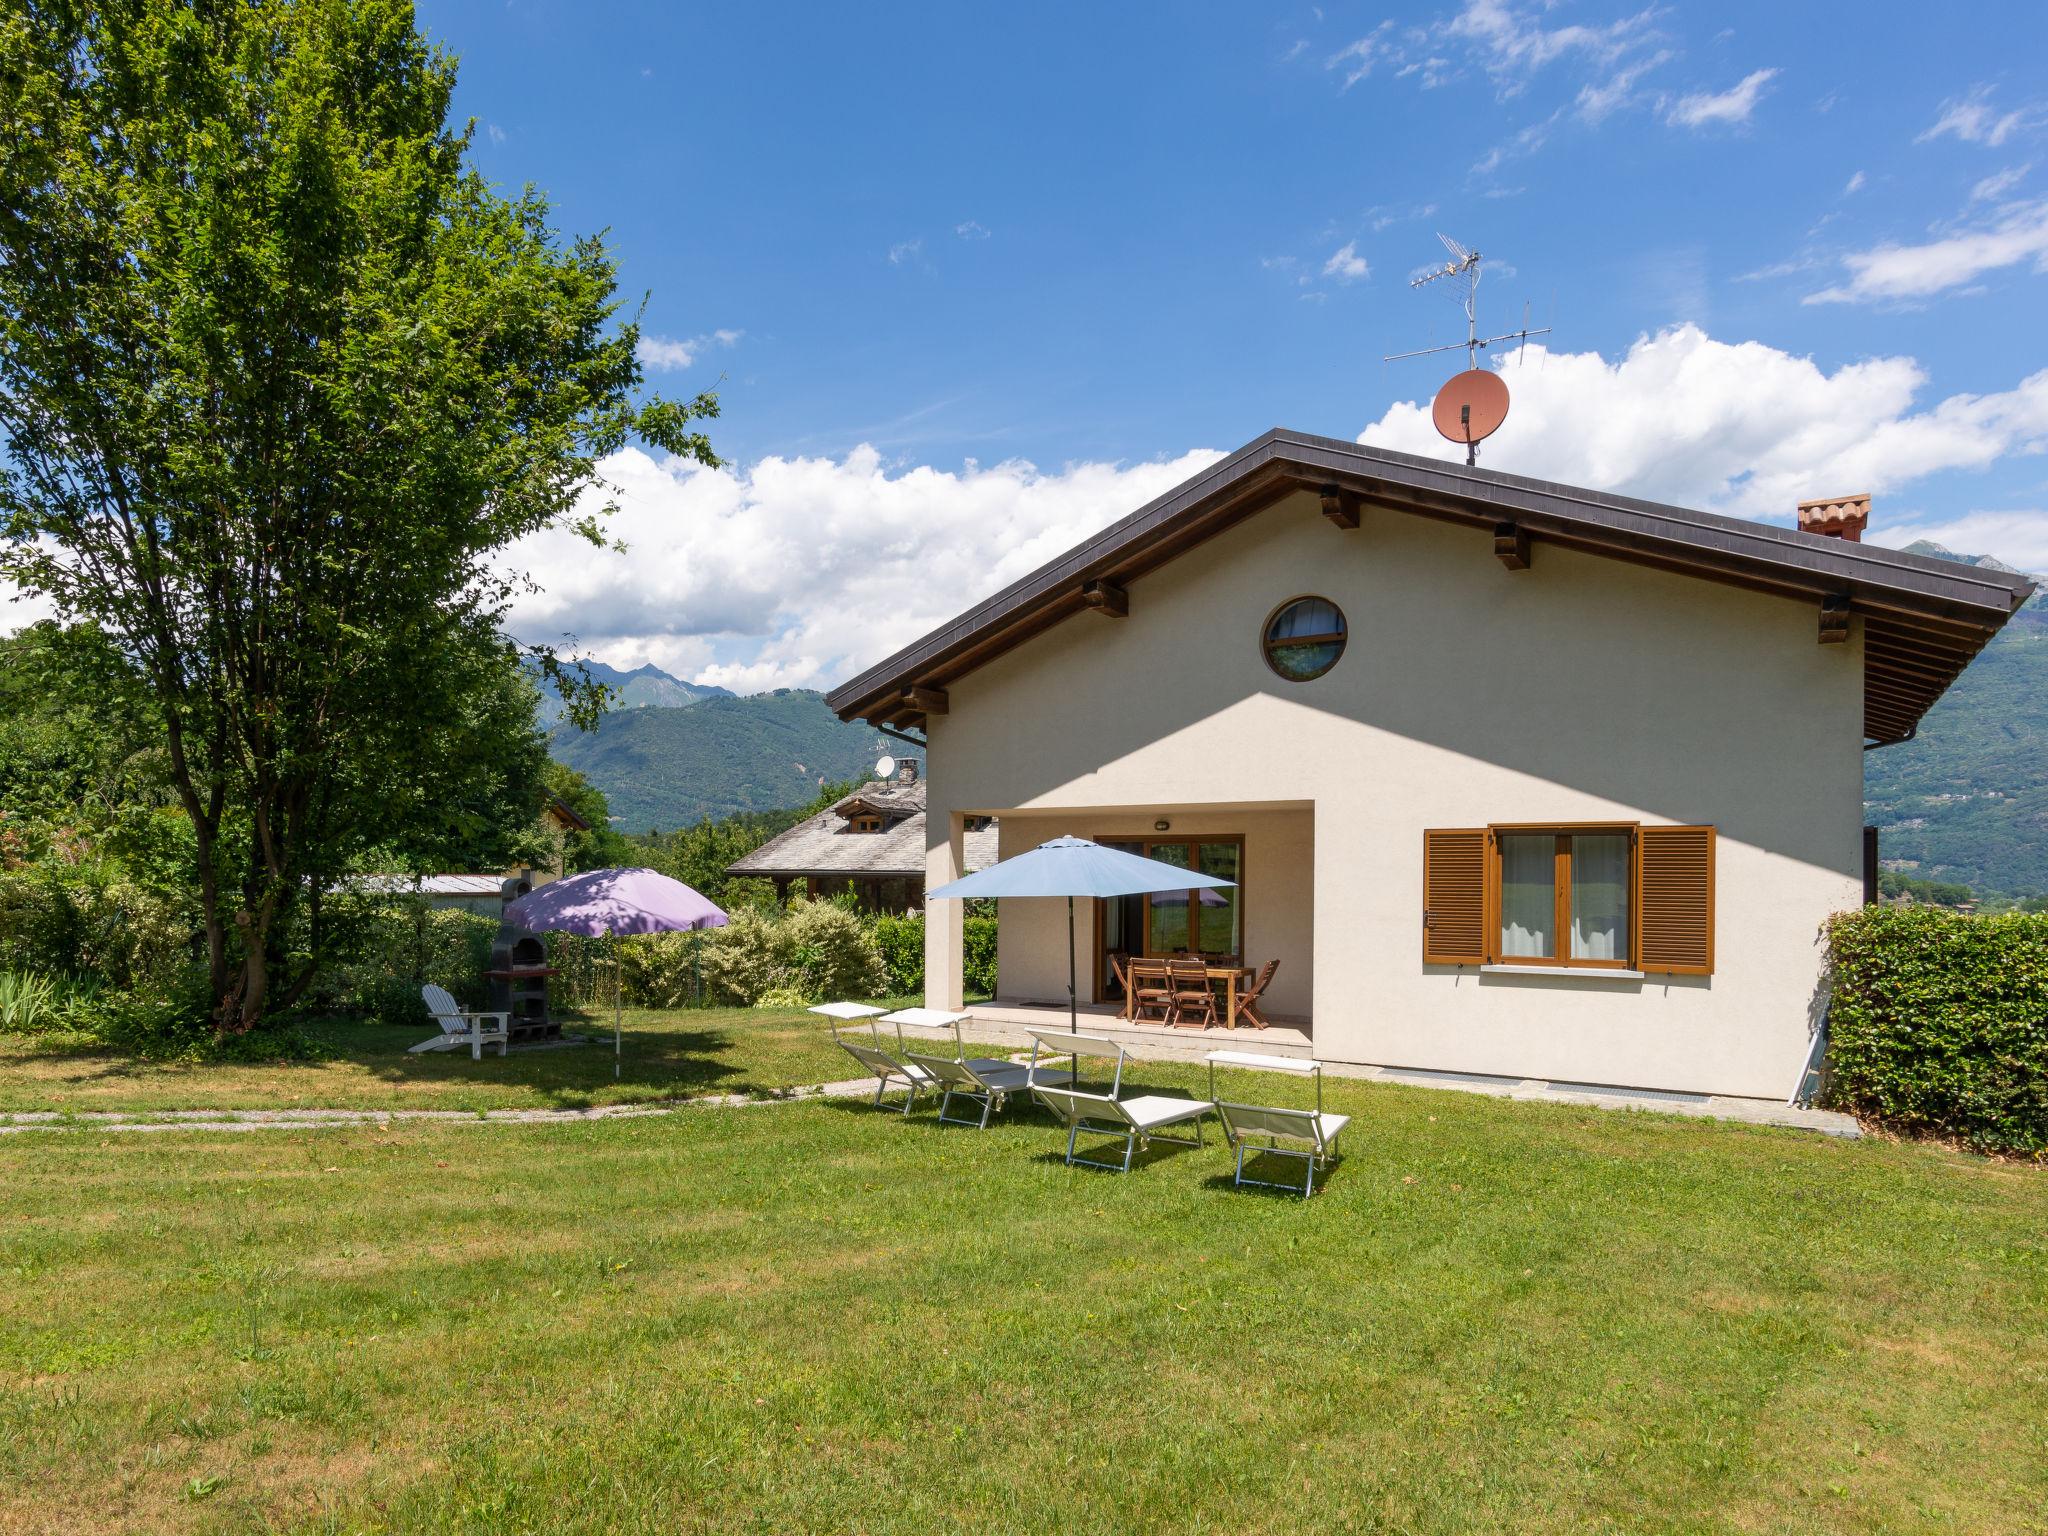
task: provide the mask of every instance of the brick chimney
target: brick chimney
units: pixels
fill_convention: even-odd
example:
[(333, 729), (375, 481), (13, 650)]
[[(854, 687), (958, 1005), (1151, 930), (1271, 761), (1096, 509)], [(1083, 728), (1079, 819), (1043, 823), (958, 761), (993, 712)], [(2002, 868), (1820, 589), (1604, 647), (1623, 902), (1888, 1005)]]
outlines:
[(897, 778), (900, 783), (911, 784), (917, 782), (919, 774), (919, 760), (906, 757), (898, 760)]
[(1860, 542), (1869, 520), (1872, 498), (1869, 492), (1856, 495), (1829, 497), (1799, 502), (1797, 506), (1798, 527), (1801, 531), (1840, 538), (1847, 542)]

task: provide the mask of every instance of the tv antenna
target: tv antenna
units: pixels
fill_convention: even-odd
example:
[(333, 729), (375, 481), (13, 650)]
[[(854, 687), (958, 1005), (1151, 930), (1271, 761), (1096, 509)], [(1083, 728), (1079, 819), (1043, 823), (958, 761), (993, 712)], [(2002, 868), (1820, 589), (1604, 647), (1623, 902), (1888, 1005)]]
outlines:
[(1465, 443), (1468, 465), (1476, 464), (1477, 442), (1499, 428), (1507, 413), (1509, 391), (1498, 373), (1478, 368), (1477, 352), (1510, 340), (1525, 348), (1528, 337), (1549, 334), (1551, 327), (1530, 328), (1525, 304), (1524, 326), (1515, 332), (1480, 338), (1476, 321), (1476, 296), (1482, 273), (1483, 253), (1466, 248), (1446, 234), (1437, 235), (1450, 257), (1447, 263), (1411, 281), (1412, 289), (1443, 281), (1450, 284), (1467, 319), (1467, 340), (1384, 356), (1383, 363), (1462, 349), (1467, 351), (1468, 370), (1444, 384), (1434, 401), (1432, 415), (1439, 432), (1451, 441)]

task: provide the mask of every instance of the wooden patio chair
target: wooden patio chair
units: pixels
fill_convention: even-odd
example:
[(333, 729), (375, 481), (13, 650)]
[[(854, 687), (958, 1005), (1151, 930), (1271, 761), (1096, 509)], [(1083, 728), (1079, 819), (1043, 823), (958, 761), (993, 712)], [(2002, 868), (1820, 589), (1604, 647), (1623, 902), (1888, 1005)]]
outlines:
[(1133, 996), (1129, 969), (1131, 961), (1127, 952), (1111, 951), (1105, 956), (1118, 989), (1122, 994), (1121, 1016), (1128, 1021), (1132, 1016)]
[(1173, 989), (1168, 962), (1164, 960), (1133, 958), (1128, 968), (1127, 995), (1131, 1002), (1127, 1015), (1132, 1022), (1143, 1022), (1156, 1013), (1158, 1022), (1168, 1024), (1175, 1022)]
[(1269, 1021), (1258, 1008), (1258, 1000), (1271, 981), (1280, 962), (1275, 958), (1266, 963), (1251, 986), (1237, 996), (1234, 1015), (1230, 1023), (1230, 1028), (1237, 1028), (1240, 1021), (1249, 1022), (1254, 1028), (1263, 1029), (1269, 1027)]
[(1219, 1021), (1215, 995), (1208, 976), (1206, 962), (1198, 957), (1168, 961), (1173, 1010), (1171, 1022), (1178, 1026), (1202, 1028), (1215, 1027)]

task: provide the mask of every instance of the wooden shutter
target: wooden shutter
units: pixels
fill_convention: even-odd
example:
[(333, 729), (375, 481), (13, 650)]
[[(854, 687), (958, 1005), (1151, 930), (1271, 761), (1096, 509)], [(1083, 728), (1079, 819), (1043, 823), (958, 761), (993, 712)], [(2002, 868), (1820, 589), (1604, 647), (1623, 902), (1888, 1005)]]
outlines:
[(1424, 863), (1424, 961), (1428, 964), (1481, 964), (1486, 960), (1485, 885), (1487, 831), (1482, 829), (1425, 830)]
[(1637, 835), (1635, 867), (1637, 967), (1646, 972), (1711, 975), (1713, 964), (1715, 828), (1708, 826), (1642, 826)]

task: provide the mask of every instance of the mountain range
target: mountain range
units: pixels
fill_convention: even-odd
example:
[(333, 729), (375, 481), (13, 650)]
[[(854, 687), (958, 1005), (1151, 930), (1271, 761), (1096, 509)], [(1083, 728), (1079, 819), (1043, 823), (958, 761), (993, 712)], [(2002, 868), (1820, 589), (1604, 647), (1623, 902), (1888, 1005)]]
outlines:
[(891, 743), (870, 727), (840, 722), (816, 691), (787, 689), (749, 696), (683, 683), (650, 666), (625, 675), (643, 699), (660, 695), (666, 685), (691, 696), (682, 704), (629, 703), (608, 713), (590, 733), (562, 721), (558, 702), (550, 739), (550, 753), (605, 793), (617, 829), (627, 833), (667, 830), (741, 812), (784, 809), (811, 801), (823, 784), (865, 776)]
[[(1878, 827), (1881, 863), (1910, 876), (1966, 884), (1981, 893), (2016, 895), (2048, 893), (2048, 577), (2036, 576), (2038, 590), (1925, 717), (1914, 740), (1870, 752), (1865, 759), (1865, 821)], [(1988, 557), (1958, 555), (1936, 544), (1921, 541), (1908, 551), (2006, 571), (2014, 569)]]
[[(1880, 857), (1888, 867), (1916, 877), (1967, 884), (1981, 893), (2014, 895), (2048, 891), (2048, 586), (2043, 586), (1928, 714), (1916, 739), (1865, 756), (1865, 819), (1880, 828)], [(560, 701), (549, 696), (541, 714), (555, 758), (579, 770), (606, 794), (621, 831), (674, 828), (737, 812), (781, 809), (806, 803), (822, 783), (862, 776), (892, 743), (868, 727), (840, 722), (814, 691), (784, 690), (743, 697), (722, 688), (682, 681), (651, 665), (627, 671), (589, 661), (589, 676), (617, 690), (613, 711), (589, 734), (562, 723)], [(1962, 556), (1924, 541), (1910, 551), (2009, 571), (1989, 557)]]
[[(612, 707), (614, 711), (645, 708), (681, 708), (709, 699), (737, 697), (731, 691), (718, 686), (685, 682), (650, 664), (624, 671), (593, 659), (574, 663), (590, 679), (613, 690)], [(552, 730), (566, 712), (559, 696), (542, 681), (538, 718), (543, 728)]]

